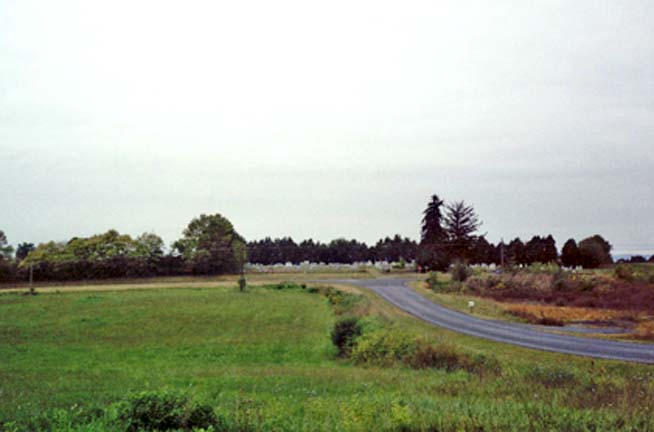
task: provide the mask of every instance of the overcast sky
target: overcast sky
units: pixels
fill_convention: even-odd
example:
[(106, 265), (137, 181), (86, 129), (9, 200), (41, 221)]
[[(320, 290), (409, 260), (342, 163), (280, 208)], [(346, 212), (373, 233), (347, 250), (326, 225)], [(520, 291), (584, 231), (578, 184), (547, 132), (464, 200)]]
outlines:
[(133, 235), (154, 230), (170, 244), (194, 215), (219, 212), (228, 217), (247, 239), (285, 235), (326, 240), (345, 235), (369, 242), (396, 232), (417, 239), (421, 214), (433, 192), (448, 201), (463, 200), (475, 206), (491, 241), (553, 233), (561, 246), (565, 239), (600, 233), (619, 251), (654, 252), (654, 3), (650, 1), (396, 1), (138, 1), (0, 1), (0, 226), (11, 243), (57, 240), (114, 229)]

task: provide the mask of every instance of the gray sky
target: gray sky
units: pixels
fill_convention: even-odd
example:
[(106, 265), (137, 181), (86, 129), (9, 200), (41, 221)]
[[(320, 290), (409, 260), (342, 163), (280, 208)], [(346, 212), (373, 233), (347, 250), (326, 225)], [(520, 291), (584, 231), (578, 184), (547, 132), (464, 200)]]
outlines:
[(491, 241), (551, 233), (560, 242), (601, 232), (619, 251), (654, 252), (654, 11), (653, 1), (550, 1), (534, 2), (396, 1), (259, 1), (58, 1), (0, 0), (0, 225), (11, 242), (59, 240), (116, 229), (134, 235), (152, 229), (170, 244), (193, 216), (203, 213), (224, 213), (247, 239), (287, 235), (324, 240), (346, 235), (370, 242), (397, 232), (417, 239), (421, 214), (432, 192), (450, 201), (463, 199), (476, 207)]

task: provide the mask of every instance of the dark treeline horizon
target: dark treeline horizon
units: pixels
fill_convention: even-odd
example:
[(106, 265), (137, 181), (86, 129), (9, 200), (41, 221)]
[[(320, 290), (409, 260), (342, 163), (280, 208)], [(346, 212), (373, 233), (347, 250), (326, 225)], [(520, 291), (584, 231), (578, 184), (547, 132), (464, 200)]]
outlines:
[[(264, 239), (247, 242), (250, 263), (267, 265), (289, 263), (314, 262), (350, 264), (356, 262), (379, 261), (396, 262), (402, 259), (406, 261), (420, 261), (421, 242), (397, 234), (392, 237), (388, 236), (379, 240), (372, 246), (354, 239), (338, 238), (326, 243), (309, 238), (298, 243), (289, 236), (276, 238), (266, 237)], [(520, 265), (527, 265), (537, 262), (545, 263), (556, 261), (559, 255), (555, 240), (552, 235), (543, 236), (535, 235), (527, 243), (518, 237), (507, 243), (501, 242), (494, 244), (483, 235), (472, 238), (470, 250), (464, 259), (471, 264), (501, 264), (504, 253), (504, 261)]]
[[(4, 254), (0, 259), (0, 282), (26, 281), (28, 274), (27, 262), (31, 260), (35, 270), (35, 280), (44, 281), (98, 279), (109, 279), (113, 278), (219, 274), (237, 271), (237, 267), (232, 264), (220, 269), (209, 269), (204, 265), (185, 259), (184, 254), (174, 247), (166, 253), (163, 249), (163, 242), (155, 233), (147, 233), (133, 239), (114, 230), (86, 238), (74, 237), (67, 242), (48, 242), (36, 246), (29, 244), (18, 245), (15, 255), (9, 253), (10, 247), (6, 246)], [(338, 238), (326, 243), (307, 239), (297, 242), (290, 237), (269, 238), (247, 242), (247, 263), (267, 265), (290, 263), (297, 264), (304, 262), (350, 264), (358, 262), (381, 262), (415, 261), (421, 264), (421, 244), (415, 240), (396, 234), (379, 239), (373, 246), (354, 239)], [(520, 265), (527, 265), (537, 262), (556, 262), (559, 256), (554, 238), (549, 236), (535, 236), (526, 243), (517, 238), (508, 243), (492, 244), (483, 236), (475, 237), (467, 259), (470, 264), (501, 264), (503, 253), (505, 262)]]
[(86, 237), (74, 237), (66, 242), (50, 242), (38, 244), (22, 243), (13, 248), (4, 232), (0, 230), (0, 282), (26, 281), (31, 267), (34, 271), (35, 280), (46, 281), (150, 277), (161, 276), (232, 274), (242, 272), (246, 263), (266, 265), (308, 262), (334, 264), (350, 264), (360, 262), (416, 262), (418, 270), (425, 271), (437, 270), (446, 271), (452, 263), (511, 265), (530, 265), (536, 263), (556, 263), (569, 267), (580, 266), (591, 268), (612, 263), (611, 244), (598, 234), (581, 240), (568, 239), (559, 252), (555, 238), (551, 235), (536, 235), (527, 241), (517, 237), (507, 243), (493, 243), (477, 233), (482, 223), (472, 206), (462, 201), (446, 202), (433, 194), (423, 214), (420, 241), (396, 234), (381, 238), (373, 245), (355, 239), (337, 238), (328, 242), (306, 239), (297, 242), (289, 236), (248, 241), (239, 234), (230, 221), (218, 213), (209, 215), (203, 214), (191, 220), (180, 238), (167, 249), (162, 238), (149, 231), (134, 238), (114, 230)]

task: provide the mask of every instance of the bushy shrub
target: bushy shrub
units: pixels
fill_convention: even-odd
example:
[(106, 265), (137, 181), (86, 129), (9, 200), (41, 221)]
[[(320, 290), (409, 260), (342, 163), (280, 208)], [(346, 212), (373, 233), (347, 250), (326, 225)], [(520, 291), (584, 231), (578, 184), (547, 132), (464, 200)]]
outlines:
[(399, 331), (393, 330), (388, 331), (380, 331), (367, 334), (360, 337), (353, 348), (351, 356), (356, 363), (383, 366), (390, 366), (396, 363), (400, 363), (405, 362), (408, 357), (413, 354), (416, 348), (416, 340), (408, 335)]
[(472, 362), (469, 364), (468, 371), (480, 375), (498, 375), (502, 373), (502, 368), (500, 363), (497, 358), (491, 355), (486, 355), (480, 353), (472, 356)]
[(338, 320), (335, 324), (331, 334), (332, 343), (337, 347), (339, 357), (347, 357), (351, 352), (356, 339), (356, 338), (360, 336), (362, 332), (360, 324), (356, 317), (349, 317)]
[(428, 276), (425, 281), (432, 290), (436, 290), (437, 287), (440, 282), (439, 280), (438, 273), (436, 272), (430, 272)]
[(224, 419), (216, 415), (213, 409), (209, 406), (191, 402), (187, 396), (174, 392), (142, 392), (130, 396), (119, 406), (119, 420), (123, 422), (128, 431), (155, 430), (161, 431), (176, 430), (190, 430), (200, 428), (212, 428), (216, 431), (227, 431), (228, 427)]
[(292, 282), (281, 282), (276, 284), (268, 285), (266, 287), (277, 290), (293, 290), (302, 289), (304, 288), (300, 285), (296, 283)]
[(551, 285), (551, 289), (554, 291), (565, 291), (568, 287), (567, 273), (561, 268), (559, 266), (558, 269), (552, 276)]
[(326, 296), (333, 308), (335, 313), (338, 315), (350, 314), (357, 304), (362, 300), (362, 296), (341, 291), (330, 287), (325, 293)]
[(406, 360), (409, 366), (416, 369), (437, 368), (452, 371), (460, 368), (460, 355), (455, 348), (449, 345), (443, 344), (436, 346), (429, 344), (422, 340), (418, 340), (414, 352)]
[(436, 292), (444, 293), (453, 292), (459, 292), (462, 288), (457, 284), (453, 284), (449, 279), (446, 274), (435, 272), (430, 272), (426, 280), (428, 287), (432, 290)]
[(449, 271), (452, 277), (452, 280), (456, 282), (465, 282), (472, 274), (470, 267), (464, 262), (456, 261), (458, 262), (453, 263)]
[(464, 370), (471, 373), (476, 373), (481, 375), (498, 373), (502, 370), (498, 361), (493, 357), (486, 356), (482, 354), (472, 356), (466, 353), (462, 352), (454, 346), (448, 344), (432, 345), (420, 339), (416, 341), (416, 347), (414, 351), (410, 356), (406, 358), (406, 363), (411, 367), (417, 369), (435, 368), (449, 371)]
[(628, 266), (623, 264), (618, 264), (614, 269), (614, 274), (617, 278), (628, 282), (632, 282), (635, 278), (634, 272), (632, 268)]

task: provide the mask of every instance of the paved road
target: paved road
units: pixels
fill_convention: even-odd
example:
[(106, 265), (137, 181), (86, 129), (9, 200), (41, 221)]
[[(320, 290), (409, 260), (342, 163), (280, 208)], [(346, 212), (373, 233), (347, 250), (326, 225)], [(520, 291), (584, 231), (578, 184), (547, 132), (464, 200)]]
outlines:
[(491, 340), (535, 349), (607, 359), (654, 364), (654, 344), (645, 344), (613, 341), (575, 336), (555, 334), (540, 331), (529, 325), (482, 319), (449, 309), (436, 304), (417, 293), (406, 285), (407, 280), (397, 279), (362, 279), (360, 280), (348, 280), (347, 283), (368, 288), (399, 308), (429, 323), (462, 333)]

